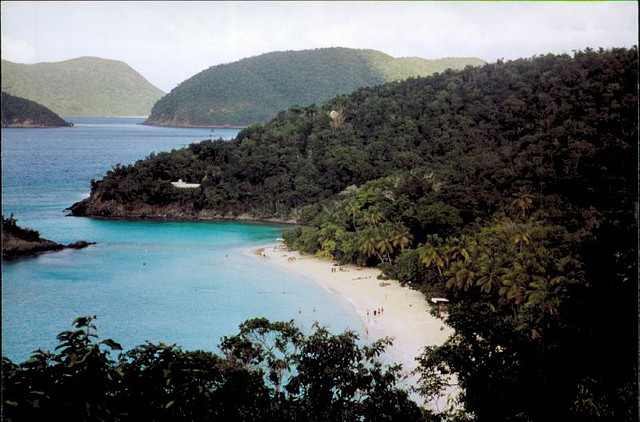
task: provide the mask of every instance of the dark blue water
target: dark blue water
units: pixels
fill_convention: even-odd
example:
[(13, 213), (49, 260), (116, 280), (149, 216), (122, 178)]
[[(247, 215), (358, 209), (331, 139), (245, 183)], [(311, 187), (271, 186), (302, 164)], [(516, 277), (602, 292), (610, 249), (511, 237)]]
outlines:
[[(316, 321), (337, 331), (359, 327), (359, 320), (352, 309), (312, 283), (266, 264), (245, 254), (248, 249), (273, 241), (280, 236), (285, 226), (229, 222), (194, 223), (105, 221), (66, 216), (65, 208), (89, 194), (90, 179), (98, 179), (116, 163), (129, 164), (154, 152), (169, 151), (212, 136), (210, 129), (157, 128), (138, 125), (141, 119), (132, 118), (120, 119), (71, 118), (76, 127), (49, 129), (2, 129), (2, 211), (5, 216), (12, 212), (20, 224), (37, 230), (45, 237), (63, 243), (81, 240), (94, 241), (98, 244), (82, 250), (68, 250), (10, 262), (2, 261), (2, 354), (17, 362), (25, 361), (36, 348), (54, 350), (57, 333), (69, 329), (72, 320), (79, 315), (98, 315), (97, 322), (100, 336), (113, 338), (127, 349), (148, 341), (180, 344), (185, 349), (215, 350), (221, 336), (236, 333), (238, 325), (247, 318), (262, 316), (275, 320), (294, 319), (304, 330)], [(238, 133), (236, 129), (215, 129), (212, 137), (230, 139)]]

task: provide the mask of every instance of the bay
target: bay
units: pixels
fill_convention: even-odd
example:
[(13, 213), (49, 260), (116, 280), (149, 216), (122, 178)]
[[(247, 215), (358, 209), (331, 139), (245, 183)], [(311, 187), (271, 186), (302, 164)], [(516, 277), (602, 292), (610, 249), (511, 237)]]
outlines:
[(272, 320), (293, 320), (305, 331), (316, 321), (335, 332), (359, 328), (360, 322), (351, 305), (339, 301), (328, 292), (307, 280), (273, 267), (246, 253), (249, 249), (275, 241), (288, 226), (255, 223), (207, 222), (108, 221), (66, 216), (65, 208), (88, 195), (91, 179), (98, 179), (115, 164), (130, 164), (151, 154), (182, 147), (209, 137), (231, 139), (239, 132), (233, 129), (162, 128), (139, 125), (141, 118), (68, 118), (76, 127), (48, 129), (2, 129), (2, 211), (5, 216), (13, 213), (19, 224), (40, 231), (42, 236), (64, 244), (84, 239), (98, 244), (82, 250), (68, 250), (15, 261), (2, 261), (2, 354), (17, 362), (25, 361), (35, 349), (53, 350), (58, 332), (69, 329), (72, 319), (82, 315), (96, 315), (100, 338), (112, 338), (128, 349), (147, 341), (175, 343), (188, 350), (200, 349), (214, 351), (222, 336), (236, 333), (239, 324), (248, 318), (264, 316)]

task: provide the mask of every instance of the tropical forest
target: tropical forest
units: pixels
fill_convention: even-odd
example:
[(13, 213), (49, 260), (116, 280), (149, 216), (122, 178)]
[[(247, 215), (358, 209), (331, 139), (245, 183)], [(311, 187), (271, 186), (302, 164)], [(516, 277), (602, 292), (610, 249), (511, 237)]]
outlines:
[[(57, 353), (40, 352), (21, 367), (5, 361), (3, 393), (18, 421), (75, 411), (92, 420), (306, 420), (329, 421), (393, 420), (520, 421), (633, 421), (638, 415), (637, 223), (638, 217), (638, 56), (636, 48), (587, 50), (561, 55), (550, 54), (454, 70), (363, 88), (318, 104), (289, 107), (270, 121), (244, 128), (233, 141), (210, 139), (173, 151), (154, 154), (129, 166), (117, 164), (100, 180), (92, 180), (90, 197), (71, 206), (71, 214), (101, 218), (190, 220), (245, 219), (294, 223), (284, 234), (286, 246), (324, 259), (380, 268), (383, 274), (424, 293), (426, 299), (445, 296), (450, 302), (444, 321), (455, 331), (443, 345), (426, 347), (419, 358), (417, 391), (401, 389), (396, 366), (383, 366), (377, 359), (386, 342), (360, 347), (353, 332), (331, 335), (320, 327), (306, 336), (287, 323), (248, 320), (237, 335), (222, 340), (219, 354), (183, 351), (175, 345), (146, 344), (112, 359), (109, 354), (120, 347), (113, 339), (99, 341), (93, 317), (74, 320), (75, 330), (60, 333)], [(456, 404), (440, 410), (422, 410), (408, 398), (409, 392), (430, 401), (454, 385), (461, 391)], [(171, 184), (180, 179), (196, 186), (185, 190)]]
[(267, 121), (276, 116), (279, 111), (294, 105), (306, 106), (325, 101), (336, 95), (349, 92), (361, 87), (377, 85), (414, 76), (425, 76), (448, 69), (461, 69), (468, 65), (483, 65), (484, 61), (477, 58), (456, 57), (431, 60), (415, 57), (394, 58), (380, 51), (343, 48), (338, 47), (309, 50), (272, 52), (230, 63), (211, 67), (184, 81), (169, 93), (156, 102), (146, 124), (162, 126), (195, 126), (214, 127), (229, 126), (242, 127)]

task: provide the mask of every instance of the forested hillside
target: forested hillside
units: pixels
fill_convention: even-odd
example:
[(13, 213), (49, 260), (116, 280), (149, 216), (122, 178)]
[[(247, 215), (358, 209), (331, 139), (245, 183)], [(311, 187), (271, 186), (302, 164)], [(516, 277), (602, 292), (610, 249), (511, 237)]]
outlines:
[(2, 127), (54, 127), (73, 126), (73, 124), (65, 121), (56, 114), (47, 108), (35, 102), (31, 101), (2, 92), (1, 97), (1, 119)]
[[(200, 218), (249, 216), (262, 219), (273, 217), (296, 220), (301, 226), (285, 234), (287, 245), (338, 261), (380, 266), (386, 274), (425, 292), (426, 296), (442, 295), (450, 299), (448, 322), (456, 331), (444, 346), (428, 348), (421, 360), (424, 395), (434, 394), (447, 381), (443, 374), (455, 374), (464, 392), (462, 400), (468, 418), (480, 420), (635, 420), (637, 413), (637, 300), (638, 48), (577, 52), (573, 55), (547, 55), (466, 69), (369, 88), (332, 99), (322, 106), (296, 107), (280, 113), (273, 121), (244, 129), (233, 142), (205, 141), (180, 150), (154, 155), (131, 166), (117, 166), (100, 181), (93, 181), (91, 197), (73, 206), (73, 214), (115, 218)], [(178, 179), (202, 184), (198, 189), (174, 189), (169, 182)]]
[(2, 60), (2, 91), (34, 101), (45, 106), (61, 116), (148, 116), (153, 105), (164, 93), (154, 86), (128, 65), (119, 61), (90, 57), (82, 57), (60, 62), (47, 62), (32, 64), (21, 64)]
[(169, 126), (244, 126), (265, 121), (274, 117), (279, 111), (295, 105), (307, 106), (316, 103), (320, 103), (336, 95), (349, 93), (359, 88), (417, 76), (425, 76), (451, 68), (461, 69), (468, 65), (483, 65), (483, 60), (472, 58), (449, 58), (434, 60), (427, 60), (419, 58), (394, 58), (378, 51), (340, 48), (326, 48), (313, 50), (274, 52), (241, 60), (234, 63), (214, 66), (185, 81), (156, 103), (146, 124)]

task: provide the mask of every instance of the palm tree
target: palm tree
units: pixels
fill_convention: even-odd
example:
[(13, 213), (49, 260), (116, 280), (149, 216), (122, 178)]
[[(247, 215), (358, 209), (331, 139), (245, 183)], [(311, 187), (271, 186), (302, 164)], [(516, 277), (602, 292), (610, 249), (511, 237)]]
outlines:
[(442, 269), (445, 265), (446, 257), (442, 249), (442, 239), (437, 235), (430, 235), (427, 240), (427, 243), (418, 248), (421, 262), (424, 263), (427, 267), (436, 266), (439, 276), (442, 277)]
[(361, 210), (360, 205), (357, 201), (353, 200), (352, 200), (347, 203), (345, 207), (345, 211), (347, 215), (348, 216), (352, 218), (352, 224), (355, 232), (357, 229), (356, 218), (360, 216), (362, 214)]
[(517, 192), (512, 195), (516, 198), (512, 201), (513, 205), (521, 211), (523, 219), (526, 218), (526, 211), (533, 207), (533, 197), (528, 188), (524, 187), (520, 187)]
[(451, 238), (448, 242), (448, 250), (447, 254), (450, 261), (464, 259), (465, 262), (469, 262), (471, 259), (471, 255), (475, 248), (473, 247), (477, 244), (473, 240), (469, 235), (463, 235), (459, 238)]
[(476, 283), (476, 274), (471, 267), (470, 269), (467, 262), (457, 261), (452, 263), (447, 272), (449, 277), (446, 283), (446, 288), (453, 288), (466, 291)]
[(318, 243), (321, 248), (319, 252), (322, 252), (327, 258), (334, 259), (334, 253), (336, 250), (344, 232), (338, 225), (334, 223), (329, 222), (324, 224), (323, 224), (318, 235)]
[(529, 244), (530, 240), (529, 234), (528, 233), (523, 231), (524, 232), (517, 233), (514, 237), (514, 243), (518, 245), (519, 245), (519, 251), (517, 252), (521, 253), (522, 251), (522, 247), (523, 243), (525, 244)]
[(500, 288), (498, 292), (499, 296), (507, 301), (514, 301), (518, 305), (527, 300), (530, 294), (522, 284), (509, 273), (503, 277)]
[(359, 251), (364, 254), (365, 258), (367, 259), (373, 256), (377, 256), (382, 263), (383, 261), (382, 257), (379, 253), (378, 245), (380, 236), (377, 229), (370, 227), (368, 227), (358, 233)]
[(372, 207), (368, 209), (363, 213), (362, 219), (365, 224), (373, 224), (374, 226), (382, 220), (382, 215), (376, 208)]
[(393, 243), (392, 241), (394, 234), (390, 225), (387, 223), (380, 227), (378, 233), (378, 237), (376, 246), (379, 254), (383, 257), (386, 255), (388, 262), (391, 262), (391, 255), (394, 251)]
[(498, 286), (502, 282), (501, 276), (504, 272), (500, 261), (494, 256), (488, 256), (484, 255), (479, 263), (478, 268), (478, 276), (476, 284), (484, 293), (490, 293), (491, 289)]
[(391, 239), (392, 245), (395, 247), (399, 247), (401, 251), (409, 247), (413, 239), (413, 237), (407, 228), (401, 225), (394, 226), (394, 233)]

